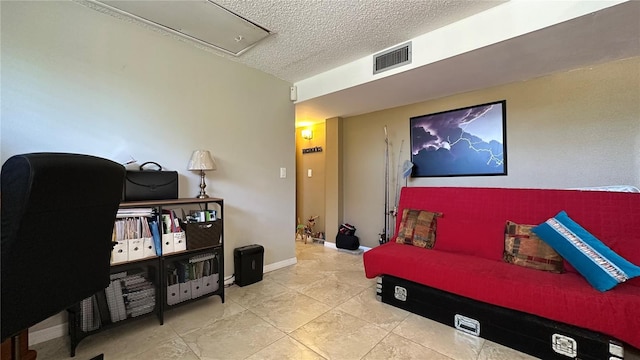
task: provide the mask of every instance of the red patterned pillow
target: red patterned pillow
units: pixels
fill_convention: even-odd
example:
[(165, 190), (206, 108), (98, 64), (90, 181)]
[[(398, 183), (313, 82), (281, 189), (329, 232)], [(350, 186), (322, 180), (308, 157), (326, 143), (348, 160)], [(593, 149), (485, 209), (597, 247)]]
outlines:
[(537, 225), (525, 225), (507, 221), (505, 232), (505, 243), (503, 259), (506, 262), (530, 268), (557, 273), (562, 273), (564, 270), (562, 257), (552, 248), (535, 234), (530, 230)]
[(436, 219), (442, 215), (442, 213), (433, 212), (421, 210), (404, 209), (396, 242), (430, 249), (434, 246), (436, 238), (436, 230), (437, 224)]

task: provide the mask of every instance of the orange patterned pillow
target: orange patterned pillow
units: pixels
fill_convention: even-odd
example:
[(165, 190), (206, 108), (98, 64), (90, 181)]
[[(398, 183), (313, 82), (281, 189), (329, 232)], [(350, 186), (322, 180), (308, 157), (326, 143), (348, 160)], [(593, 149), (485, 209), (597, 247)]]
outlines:
[(400, 227), (396, 241), (399, 243), (412, 245), (429, 249), (433, 248), (436, 238), (437, 217), (442, 216), (442, 213), (433, 212), (421, 210), (404, 209), (403, 212)]
[(530, 230), (537, 225), (525, 225), (507, 221), (505, 232), (505, 243), (503, 259), (506, 262), (526, 267), (535, 269), (557, 273), (562, 273), (564, 270), (562, 257), (552, 248), (535, 234)]

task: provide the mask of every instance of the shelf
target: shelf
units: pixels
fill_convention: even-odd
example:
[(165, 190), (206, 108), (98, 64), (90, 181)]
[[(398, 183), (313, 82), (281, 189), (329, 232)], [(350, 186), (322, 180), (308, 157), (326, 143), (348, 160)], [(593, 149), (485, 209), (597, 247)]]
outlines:
[(122, 202), (120, 205), (121, 208), (142, 207), (165, 207), (173, 205), (195, 204), (210, 203), (222, 203), (224, 199), (218, 198), (206, 198), (202, 199), (194, 198), (180, 198), (178, 199), (158, 200), (140, 201)]
[[(84, 332), (82, 328), (82, 313), (80, 302), (68, 310), (69, 314), (70, 353), (73, 358), (75, 351), (81, 340), (89, 336), (113, 327), (125, 325), (132, 321), (156, 314), (161, 326), (164, 322), (164, 312), (172, 308), (213, 296), (220, 296), (223, 304), (225, 300), (224, 287), (224, 251), (223, 247), (224, 239), (223, 208), (224, 200), (220, 198), (182, 198), (176, 199), (124, 202), (120, 204), (120, 208), (134, 208), (145, 207), (156, 208), (155, 214), (162, 213), (162, 208), (174, 208), (178, 205), (205, 205), (213, 203), (217, 204), (219, 214), (216, 225), (216, 231), (211, 232), (205, 231), (198, 231), (193, 233), (196, 248), (167, 253), (157, 256), (150, 256), (145, 258), (120, 262), (111, 265), (111, 274), (139, 269), (145, 273), (147, 280), (152, 283), (155, 290), (155, 306), (154, 310), (146, 314), (113, 322), (108, 317), (98, 329)], [(218, 258), (217, 270), (218, 278), (218, 289), (187, 300), (169, 305), (167, 301), (167, 295), (168, 275), (174, 262), (190, 258), (208, 252), (214, 252)], [(109, 312), (105, 305), (101, 306), (99, 302), (97, 309), (103, 314), (105, 309)], [(206, 241), (209, 236), (213, 239), (219, 235), (219, 240)], [(195, 279), (187, 279), (186, 283), (199, 280), (200, 276)], [(189, 240), (187, 231), (186, 240), (188, 246)], [(212, 269), (211, 275), (216, 274)]]

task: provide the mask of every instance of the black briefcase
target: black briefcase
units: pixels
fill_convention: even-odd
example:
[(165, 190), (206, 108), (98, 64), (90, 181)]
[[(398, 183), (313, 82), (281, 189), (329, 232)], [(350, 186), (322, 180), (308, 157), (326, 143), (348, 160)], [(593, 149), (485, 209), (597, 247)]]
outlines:
[[(178, 175), (177, 171), (162, 171), (162, 167), (158, 164), (154, 162), (146, 162), (141, 165), (139, 171), (128, 170), (126, 174), (123, 192), (123, 201), (130, 201), (159, 200), (170, 199), (174, 199), (178, 198)], [(157, 169), (153, 170), (144, 169), (144, 166), (149, 164), (156, 165)]]

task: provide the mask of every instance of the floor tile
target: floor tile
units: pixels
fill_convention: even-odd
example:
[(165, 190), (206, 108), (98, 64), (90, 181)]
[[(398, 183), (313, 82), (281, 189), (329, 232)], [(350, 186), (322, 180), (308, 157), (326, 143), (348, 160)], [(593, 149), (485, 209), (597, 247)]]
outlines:
[(383, 303), (375, 298), (375, 287), (365, 288), (366, 289), (342, 304), (335, 308), (378, 326), (388, 331), (392, 330), (411, 314), (399, 308)]
[(298, 249), (298, 251), (296, 255), (297, 261), (302, 262), (310, 260), (315, 260), (320, 261), (320, 259), (323, 255), (323, 252), (319, 251), (305, 251), (305, 249)]
[(361, 360), (409, 360), (413, 359), (418, 360), (423, 360), (427, 359), (432, 360), (452, 360), (450, 358), (433, 350), (420, 345), (412, 341), (392, 333), (390, 333), (366, 355)]
[[(325, 276), (333, 276), (341, 282), (345, 283), (346, 285), (362, 287), (371, 287), (376, 285), (376, 279), (369, 279), (365, 277), (364, 269), (352, 270), (341, 270), (329, 271), (325, 272)], [(358, 265), (358, 266), (362, 267), (362, 265)]]
[(153, 348), (142, 353), (125, 357), (124, 359), (129, 360), (198, 360), (198, 358), (184, 341), (179, 337), (177, 337), (172, 339), (162, 342)]
[(354, 255), (342, 252), (332, 249), (333, 253), (326, 254), (321, 258), (320, 263), (326, 265), (325, 269), (336, 271), (356, 271), (361, 272), (364, 276), (364, 266), (362, 260), (362, 255)]
[(343, 303), (367, 288), (363, 286), (354, 286), (340, 280), (339, 276), (335, 274), (330, 274), (319, 280), (315, 281), (300, 289), (301, 293), (324, 303), (330, 306), (334, 307)]
[(486, 340), (481, 350), (479, 355), (478, 360), (534, 360), (538, 358), (517, 351), (499, 344)]
[(393, 333), (406, 338), (454, 359), (459, 360), (477, 360), (479, 353), (485, 340), (478, 337), (463, 333), (453, 328), (419, 316), (412, 313), (394, 329)]
[(241, 312), (246, 309), (235, 302), (227, 300), (223, 305), (220, 296), (212, 296), (183, 306), (174, 308), (169, 311), (165, 312), (165, 325), (171, 327), (179, 335), (183, 335), (195, 330), (197, 330), (223, 318), (231, 316)]
[(300, 266), (296, 265), (265, 274), (265, 279), (270, 279), (290, 289), (299, 291), (306, 286), (311, 283), (322, 279), (326, 276), (324, 271), (320, 271), (316, 268), (312, 268), (306, 271)]
[(229, 287), (226, 291), (226, 298), (235, 302), (246, 308), (266, 301), (272, 297), (277, 296), (289, 290), (287, 288), (268, 278), (264, 278), (262, 281), (242, 287), (235, 285)]
[(325, 270), (330, 270), (330, 268), (326, 268), (326, 264), (322, 262), (318, 259), (312, 260), (299, 260), (295, 266), (297, 271), (302, 274), (307, 273), (319, 273)]
[(358, 318), (338, 310), (332, 310), (322, 315), (314, 320), (291, 333), (290, 336), (319, 354), (328, 359), (359, 359), (369, 352), (388, 332), (385, 330)]
[(324, 360), (325, 358), (321, 356), (299, 342), (286, 335), (285, 337), (268, 346), (260, 351), (247, 358), (246, 360)]
[(330, 307), (316, 300), (292, 290), (291, 290), (257, 305), (249, 307), (250, 310), (262, 318), (282, 331), (289, 333), (319, 316), (328, 311)]
[(283, 332), (274, 327), (251, 312), (247, 310), (240, 313), (224, 318), (209, 325), (198, 331), (193, 331), (183, 336), (185, 342), (200, 359), (243, 359), (259, 351), (285, 336)]
[(94, 349), (105, 354), (105, 358), (110, 359), (123, 359), (140, 354), (149, 350), (176, 337), (177, 335), (170, 326), (160, 326), (157, 318), (153, 316), (138, 321), (134, 321), (124, 325), (115, 327), (82, 340), (78, 347), (78, 352), (79, 358), (84, 358), (85, 349)]
[[(375, 279), (366, 279), (361, 256), (350, 254), (318, 244), (296, 242), (297, 264), (265, 274), (261, 282), (242, 287), (232, 286), (226, 289), (226, 300), (223, 305), (218, 295), (173, 308), (165, 313), (165, 324), (160, 327), (158, 318), (151, 316), (133, 321), (87, 337), (78, 346), (75, 359), (87, 360), (103, 352), (106, 360), (172, 360), (247, 359), (251, 360), (288, 359), (316, 360), (329, 359), (349, 360), (404, 359), (468, 360), (534, 359), (529, 356), (489, 341), (462, 333), (450, 327), (377, 301), (375, 297)], [(63, 337), (32, 346), (38, 353), (38, 360), (69, 360), (69, 337)]]

